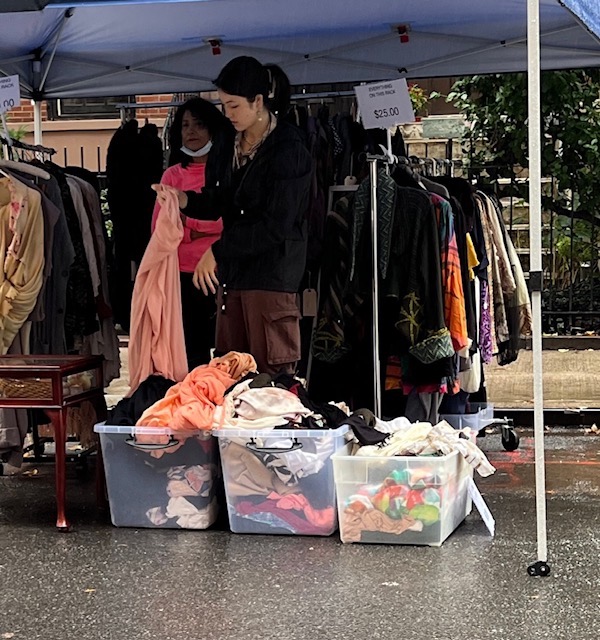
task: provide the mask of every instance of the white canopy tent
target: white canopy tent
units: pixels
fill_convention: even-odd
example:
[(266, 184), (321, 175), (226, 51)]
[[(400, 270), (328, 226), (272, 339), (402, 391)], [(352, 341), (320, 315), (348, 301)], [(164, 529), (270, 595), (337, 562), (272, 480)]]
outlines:
[[(229, 59), (244, 54), (282, 65), (294, 85), (351, 82), (502, 72), (527, 71), (529, 76), (530, 198), (530, 283), (532, 288), (537, 517), (538, 527), (538, 561), (529, 567), (530, 575), (549, 575), (547, 561), (542, 366), (541, 294), (542, 278), (541, 239), (541, 159), (540, 70), (600, 66), (600, 0), (590, 0), (388, 0), (162, 0), (84, 0), (67, 3), (57, 0), (7, 0), (0, 9), (0, 74), (20, 74), (23, 95), (38, 101), (48, 98), (198, 91), (212, 89), (212, 80)], [(25, 11), (45, 6), (44, 11)]]

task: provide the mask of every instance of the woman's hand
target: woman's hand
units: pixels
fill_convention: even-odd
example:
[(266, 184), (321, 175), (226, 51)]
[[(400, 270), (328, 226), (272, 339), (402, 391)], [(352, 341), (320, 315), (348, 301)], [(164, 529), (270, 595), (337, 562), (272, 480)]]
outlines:
[(201, 289), (204, 294), (208, 296), (210, 291), (212, 294), (216, 294), (216, 288), (219, 283), (217, 276), (217, 264), (211, 247), (209, 248), (198, 263), (195, 269), (193, 277), (193, 284), (197, 289)]
[[(165, 205), (166, 199), (166, 191), (161, 184), (153, 184), (151, 188), (157, 193), (157, 201), (161, 207)], [(186, 208), (188, 203), (188, 196), (184, 191), (176, 190), (180, 209)]]

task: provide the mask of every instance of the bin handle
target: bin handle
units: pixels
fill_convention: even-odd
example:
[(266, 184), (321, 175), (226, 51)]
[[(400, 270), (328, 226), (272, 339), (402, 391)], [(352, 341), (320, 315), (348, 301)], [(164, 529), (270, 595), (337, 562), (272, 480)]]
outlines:
[(250, 442), (246, 443), (246, 447), (250, 450), (257, 453), (268, 453), (276, 455), (283, 454), (295, 451), (303, 448), (303, 444), (294, 438), (291, 446), (287, 448), (269, 447), (261, 447), (257, 445), (253, 437)]
[(152, 443), (142, 444), (137, 442), (135, 435), (131, 437), (126, 439), (125, 442), (128, 445), (140, 450), (144, 451), (148, 451), (163, 450), (172, 448), (180, 444), (180, 441), (176, 439), (171, 435), (167, 444), (163, 444), (159, 443), (158, 444)]

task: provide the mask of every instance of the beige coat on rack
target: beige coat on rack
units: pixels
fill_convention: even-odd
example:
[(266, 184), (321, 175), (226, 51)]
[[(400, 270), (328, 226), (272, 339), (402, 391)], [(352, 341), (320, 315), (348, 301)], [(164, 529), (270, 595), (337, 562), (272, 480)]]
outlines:
[(35, 305), (42, 285), (44, 264), (44, 229), (40, 194), (24, 185), (17, 180), (5, 174), (6, 178), (0, 176), (0, 255), (3, 265), (0, 271), (0, 355), (6, 354), (16, 335), (29, 316)]

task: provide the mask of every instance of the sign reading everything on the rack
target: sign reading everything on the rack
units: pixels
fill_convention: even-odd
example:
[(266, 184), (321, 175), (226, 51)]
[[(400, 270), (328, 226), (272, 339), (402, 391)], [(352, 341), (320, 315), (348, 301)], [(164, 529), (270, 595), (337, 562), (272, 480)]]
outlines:
[(19, 76), (15, 74), (14, 76), (0, 77), (0, 113), (5, 113), (14, 108), (20, 105), (20, 93)]
[(367, 85), (362, 85), (354, 87), (363, 124), (366, 129), (381, 128), (389, 128), (401, 124), (413, 122), (415, 118), (406, 80), (400, 79), (393, 81), (383, 82)]

